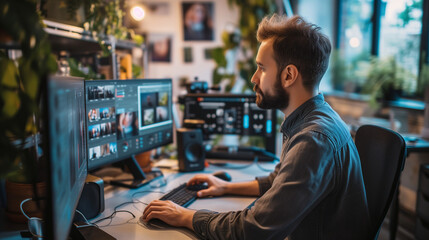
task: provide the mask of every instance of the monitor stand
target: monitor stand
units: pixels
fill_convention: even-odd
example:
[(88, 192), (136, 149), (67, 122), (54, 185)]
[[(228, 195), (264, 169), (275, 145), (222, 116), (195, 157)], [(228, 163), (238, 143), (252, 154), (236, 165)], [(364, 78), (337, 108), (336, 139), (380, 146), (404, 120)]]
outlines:
[(113, 185), (120, 186), (128, 188), (138, 188), (142, 186), (147, 184), (153, 180), (157, 179), (163, 176), (162, 172), (158, 170), (159, 171), (152, 171), (146, 174), (144, 173), (139, 165), (136, 160), (134, 155), (130, 158), (123, 161), (123, 162), (128, 168), (133, 176), (133, 178), (131, 179), (126, 179), (114, 180), (110, 181), (110, 184)]
[(99, 228), (95, 226), (86, 226), (82, 227), (82, 224), (79, 229), (75, 224), (72, 224), (68, 239), (75, 240), (97, 240), (101, 239), (106, 240), (116, 240), (116, 238)]

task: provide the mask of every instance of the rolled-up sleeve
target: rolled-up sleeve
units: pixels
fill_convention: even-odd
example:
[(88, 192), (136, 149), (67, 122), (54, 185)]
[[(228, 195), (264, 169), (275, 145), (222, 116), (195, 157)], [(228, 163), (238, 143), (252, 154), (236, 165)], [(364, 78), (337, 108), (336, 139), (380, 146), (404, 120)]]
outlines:
[(331, 142), (322, 134), (317, 132), (309, 132), (294, 138), (283, 152), (281, 162), (269, 176), (257, 178), (262, 195), (251, 209), (245, 209), (241, 211), (224, 213), (219, 213), (202, 210), (196, 212), (193, 219), (194, 230), (202, 239), (283, 239), (289, 235), (309, 212), (334, 188), (335, 178), (335, 168), (334, 151)]

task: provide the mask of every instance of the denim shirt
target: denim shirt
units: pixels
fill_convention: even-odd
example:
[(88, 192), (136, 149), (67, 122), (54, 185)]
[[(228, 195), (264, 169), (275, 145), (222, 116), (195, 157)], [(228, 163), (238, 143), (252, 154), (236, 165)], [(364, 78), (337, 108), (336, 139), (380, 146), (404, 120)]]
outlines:
[(320, 94), (305, 102), (286, 118), (280, 128), (283, 135), (283, 144), (280, 162), (269, 176), (256, 178), (259, 184), (260, 196), (252, 208), (234, 212), (218, 213), (206, 210), (198, 210), (193, 217), (193, 226), (196, 233), (203, 239), (306, 239), (368, 239), (369, 215), (359, 156), (353, 140), (346, 125), (332, 108), (324, 101), (324, 97)]

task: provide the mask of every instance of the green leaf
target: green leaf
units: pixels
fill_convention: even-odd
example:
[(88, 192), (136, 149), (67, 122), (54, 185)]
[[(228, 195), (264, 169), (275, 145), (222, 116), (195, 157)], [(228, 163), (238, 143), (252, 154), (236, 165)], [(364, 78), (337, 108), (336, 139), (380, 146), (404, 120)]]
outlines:
[(20, 67), (21, 77), (23, 84), (24, 88), (24, 92), (27, 93), (30, 98), (34, 100), (36, 97), (38, 93), (39, 81), (39, 77), (37, 73), (32, 69), (29, 61), (21, 62), (23, 63)]
[(2, 58), (1, 60), (0, 58), (0, 80), (2, 85), (8, 87), (12, 88), (16, 88), (18, 87), (18, 83), (17, 76), (18, 72), (17, 68), (12, 60)]
[(1, 93), (4, 105), (3, 104), (2, 113), (3, 113), (5, 117), (10, 118), (12, 117), (18, 112), (20, 105), (21, 102), (17, 92), (16, 91), (4, 90)]

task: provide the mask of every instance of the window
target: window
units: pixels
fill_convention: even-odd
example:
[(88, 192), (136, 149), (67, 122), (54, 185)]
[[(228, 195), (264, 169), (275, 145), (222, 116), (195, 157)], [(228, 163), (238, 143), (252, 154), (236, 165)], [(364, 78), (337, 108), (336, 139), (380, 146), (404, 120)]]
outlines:
[(344, 56), (347, 61), (355, 62), (364, 59), (368, 60), (370, 55), (371, 47), (371, 39), (372, 25), (371, 18), (373, 11), (372, 1), (368, 0), (345, 0), (342, 5), (341, 12), (341, 20), (342, 24), (340, 30), (340, 47), (343, 51)]
[[(331, 63), (333, 67), (333, 75), (332, 79), (335, 87), (335, 83), (342, 82), (342, 89), (347, 91), (345, 82), (350, 82), (358, 86), (364, 84), (363, 73), (368, 68), (370, 56), (375, 55), (382, 59), (393, 57), (399, 66), (403, 68), (406, 73), (406, 85), (408, 92), (412, 95), (416, 95), (420, 61), (428, 56), (422, 54), (427, 51), (425, 36), (429, 33), (426, 24), (422, 19), (425, 11), (429, 13), (429, 9), (425, 9), (423, 2), (428, 0), (337, 0), (337, 34), (335, 62)], [(421, 46), (423, 40), (425, 43)]]
[(398, 64), (404, 68), (409, 75), (408, 84), (409, 89), (412, 93), (416, 91), (417, 79), (420, 55), (420, 44), (422, 25), (422, 15), (423, 13), (421, 0), (383, 0), (380, 5), (381, 15), (379, 51), (379, 57), (384, 58), (394, 56)]

